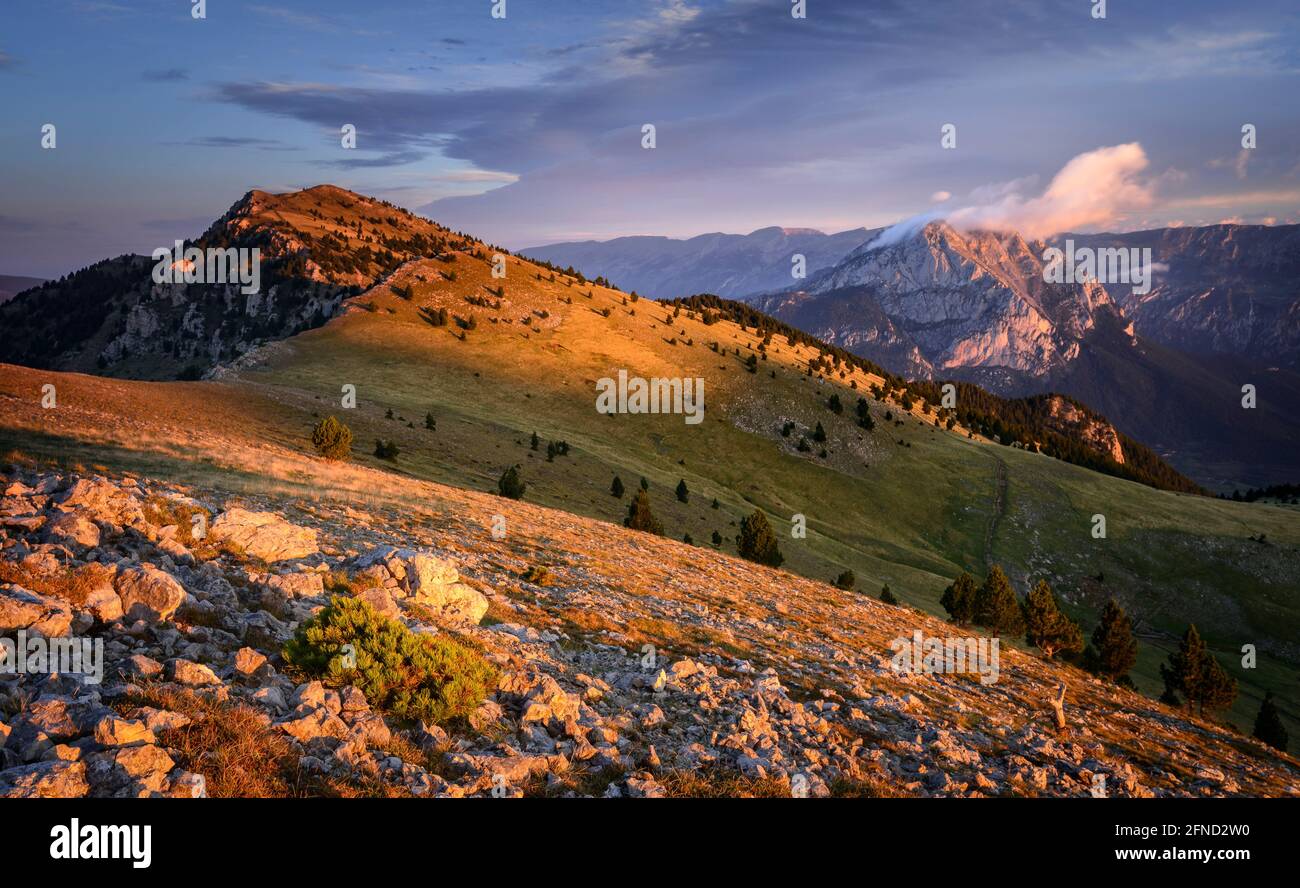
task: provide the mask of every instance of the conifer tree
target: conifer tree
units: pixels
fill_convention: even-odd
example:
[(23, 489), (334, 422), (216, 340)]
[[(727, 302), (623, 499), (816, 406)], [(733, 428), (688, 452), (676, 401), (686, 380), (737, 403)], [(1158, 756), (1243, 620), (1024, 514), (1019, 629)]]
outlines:
[(969, 573), (963, 572), (956, 580), (945, 589), (940, 602), (948, 613), (951, 620), (962, 626), (969, 624), (974, 620), (975, 612), (975, 598), (977, 587), (975, 580)]
[(1126, 674), (1137, 661), (1137, 643), (1133, 636), (1131, 621), (1116, 600), (1111, 599), (1102, 610), (1099, 623), (1091, 637), (1091, 644), (1086, 653), (1086, 665), (1092, 671), (1121, 685), (1132, 685)]
[(624, 521), (625, 526), (631, 529), (658, 535), (663, 535), (664, 531), (663, 525), (652, 515), (647, 492), (643, 489), (637, 492), (629, 506), (628, 514)]
[(534, 431), (531, 436), (530, 445), (530, 450), (536, 451), (539, 449), (540, 441), (538, 434)]
[(624, 491), (623, 483), (617, 475), (613, 479), (611, 486), (611, 494), (617, 498), (622, 498)]
[(854, 573), (850, 570), (844, 570), (836, 579), (833, 584), (838, 588), (844, 590), (850, 590), (854, 587), (856, 580)]
[(738, 553), (746, 559), (777, 568), (785, 560), (780, 552), (776, 537), (764, 513), (759, 509), (742, 521), (738, 538)]
[(816, 442), (821, 443), (827, 441), (827, 435), (820, 421), (818, 421), (814, 430), (813, 439)]
[(508, 468), (499, 479), (498, 488), (500, 496), (518, 500), (522, 498), (527, 486), (521, 477), (518, 464)]
[(1289, 736), (1283, 724), (1278, 710), (1273, 700), (1273, 693), (1269, 691), (1262, 702), (1254, 725), (1253, 736), (1265, 743), (1283, 752), (1287, 751)]
[(723, 538), (721, 534), (716, 529), (712, 534), (712, 542), (714, 546), (721, 546), (723, 542)]
[(687, 503), (689, 499), (689, 492), (685, 480), (682, 478), (676, 488), (676, 496), (679, 501), (683, 503)]
[(1079, 653), (1083, 647), (1082, 634), (1077, 624), (1061, 612), (1057, 598), (1045, 580), (1039, 580), (1027, 596), (1022, 605), (1027, 643), (1038, 647), (1049, 660), (1058, 653)]
[(998, 565), (992, 565), (983, 584), (977, 590), (975, 598), (975, 622), (989, 629), (992, 634), (997, 635), (1007, 634), (1012, 635), (1020, 634), (1023, 630), (1023, 620), (1018, 600), (1007, 576)]
[(1161, 664), (1161, 675), (1165, 685), (1163, 700), (1170, 702), (1181, 697), (1189, 711), (1204, 715), (1206, 710), (1217, 710), (1230, 706), (1237, 693), (1237, 683), (1222, 667), (1206, 647), (1194, 625), (1189, 625), (1177, 650), (1169, 655), (1167, 664)]
[(890, 605), (899, 605), (899, 600), (892, 592), (892, 591), (887, 583), (882, 588), (879, 598), (880, 602)]

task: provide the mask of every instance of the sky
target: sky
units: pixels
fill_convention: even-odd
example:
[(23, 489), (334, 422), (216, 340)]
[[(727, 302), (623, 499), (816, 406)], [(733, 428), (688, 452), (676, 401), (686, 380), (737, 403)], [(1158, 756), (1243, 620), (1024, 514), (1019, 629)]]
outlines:
[[(684, 237), (715, 231), (744, 233), (771, 225), (835, 231), (941, 217), (1039, 234), (1238, 222), (1276, 224), (1300, 221), (1300, 7), (1292, 0), (1107, 0), (1104, 18), (1095, 17), (1098, 0), (808, 0), (804, 19), (792, 16), (794, 0), (505, 0), (505, 18), (492, 17), (497, 0), (205, 0), (204, 18), (193, 17), (193, 0), (4, 0), (0, 5), (0, 273), (52, 277), (123, 252), (144, 253), (200, 233), (251, 188), (286, 191), (328, 182), (382, 198), (507, 248), (636, 234)], [(341, 127), (356, 127), (356, 148), (342, 146)], [(44, 125), (55, 125), (55, 148), (42, 147)], [(1255, 148), (1242, 148), (1245, 125), (1254, 126)], [(642, 147), (646, 124), (655, 126), (655, 147)], [(944, 126), (952, 125), (956, 147), (943, 147)]]

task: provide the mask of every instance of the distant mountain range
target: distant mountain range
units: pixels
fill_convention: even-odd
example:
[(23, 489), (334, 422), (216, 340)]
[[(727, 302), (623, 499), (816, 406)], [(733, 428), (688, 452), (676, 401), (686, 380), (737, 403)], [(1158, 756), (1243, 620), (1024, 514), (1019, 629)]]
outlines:
[[(1117, 235), (1063, 235), (1047, 243), (1027, 241), (1015, 233), (961, 232), (939, 221), (883, 238), (873, 232), (839, 258), (792, 286), (787, 282), (773, 292), (732, 293), (788, 323), (910, 378), (968, 380), (1008, 397), (1057, 392), (1075, 397), (1108, 416), (1120, 430), (1156, 448), (1180, 469), (1217, 490), (1300, 476), (1300, 285), (1300, 226), (1220, 226), (1166, 229)], [(1051, 284), (1044, 282), (1044, 250), (1069, 238), (1079, 247), (1150, 248), (1153, 272), (1151, 292), (1135, 295), (1133, 286), (1095, 283)], [(560, 245), (544, 249), (556, 263), (572, 262), (585, 273), (631, 261), (623, 242), (641, 240), (637, 269), (671, 265), (672, 289), (707, 291), (718, 270), (706, 259), (693, 266), (683, 256), (679, 241), (625, 238), (567, 253)], [(773, 255), (764, 274), (752, 268), (750, 278), (789, 276), (790, 256)], [(1242, 408), (1243, 385), (1255, 385), (1258, 407)], [(575, 264), (587, 255), (601, 257), (592, 267)], [(660, 241), (673, 245), (656, 254), (651, 247)]]
[(880, 231), (859, 228), (828, 235), (816, 230), (768, 227), (744, 235), (713, 233), (685, 239), (650, 236), (624, 237), (602, 242), (596, 241), (560, 243), (524, 249), (520, 254), (564, 267), (573, 266), (589, 277), (602, 277), (622, 288), (656, 299), (678, 298), (704, 292), (737, 299), (790, 286), (794, 282), (792, 256), (803, 255), (807, 273), (838, 263), (845, 255)]

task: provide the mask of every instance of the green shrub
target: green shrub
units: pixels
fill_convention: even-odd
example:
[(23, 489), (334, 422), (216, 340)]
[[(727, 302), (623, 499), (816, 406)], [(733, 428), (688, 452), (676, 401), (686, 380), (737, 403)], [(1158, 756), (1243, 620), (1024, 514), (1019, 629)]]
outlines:
[(394, 460), (401, 451), (395, 441), (387, 441), (377, 438), (374, 453), (374, 455), (379, 458), (389, 460)]
[(738, 552), (743, 558), (773, 567), (779, 567), (785, 560), (779, 550), (777, 539), (764, 513), (757, 509), (753, 514), (742, 520), (738, 541)]
[(320, 456), (333, 460), (348, 460), (351, 454), (352, 434), (350, 429), (333, 416), (328, 416), (317, 424), (313, 431), (311, 439), (313, 445)]
[(335, 687), (351, 684), (363, 691), (371, 705), (400, 719), (438, 723), (469, 716), (496, 686), (496, 669), (477, 652), (447, 637), (413, 633), (398, 621), (384, 617), (362, 599), (336, 596), (326, 608), (302, 625), (283, 650), (287, 663)]

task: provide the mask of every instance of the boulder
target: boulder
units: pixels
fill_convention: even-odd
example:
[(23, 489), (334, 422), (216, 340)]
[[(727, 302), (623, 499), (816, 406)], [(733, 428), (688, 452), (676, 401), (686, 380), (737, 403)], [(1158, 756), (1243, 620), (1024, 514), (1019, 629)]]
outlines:
[(129, 567), (119, 572), (115, 580), (115, 586), (126, 619), (131, 621), (138, 620), (155, 621), (169, 619), (186, 599), (186, 592), (179, 582), (168, 573), (146, 563), (139, 567)]
[(81, 762), (55, 759), (8, 769), (0, 772), (0, 798), (69, 798), (85, 796), (89, 789), (86, 777), (86, 766)]
[(223, 684), (220, 679), (208, 666), (180, 658), (167, 661), (167, 675), (168, 679), (182, 685), (197, 687)]
[(396, 619), (402, 615), (390, 592), (383, 588), (369, 588), (356, 591), (355, 597), (370, 604), (378, 613), (391, 619)]
[(96, 547), (100, 544), (101, 536), (98, 526), (81, 513), (75, 512), (56, 513), (45, 526), (46, 537), (49, 541), (65, 544), (82, 550)]
[(446, 584), (423, 584), (415, 596), (415, 600), (432, 611), (436, 620), (449, 624), (478, 624), (488, 609), (489, 603), (484, 595), (471, 587), (462, 583)]
[(124, 746), (155, 743), (153, 731), (142, 721), (128, 720), (107, 714), (95, 726), (94, 737), (96, 742), (104, 746)]
[(275, 513), (250, 511), (232, 507), (214, 519), (208, 535), (213, 542), (229, 544), (237, 547), (248, 555), (269, 562), (301, 558), (315, 554), (319, 551), (316, 530), (293, 525)]
[(73, 614), (69, 606), (61, 600), (29, 591), (15, 584), (0, 584), (0, 634), (24, 630), (48, 637), (60, 637), (68, 634), (72, 623)]

